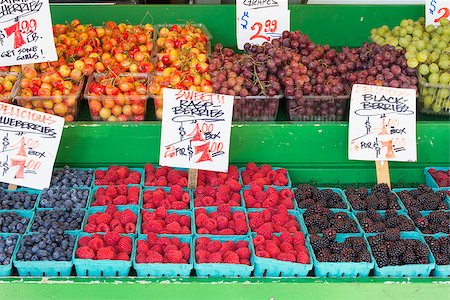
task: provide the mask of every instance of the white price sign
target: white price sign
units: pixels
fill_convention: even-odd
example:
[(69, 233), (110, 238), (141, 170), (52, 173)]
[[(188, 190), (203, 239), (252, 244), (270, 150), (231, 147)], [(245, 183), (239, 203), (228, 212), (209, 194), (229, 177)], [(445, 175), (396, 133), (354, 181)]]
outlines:
[(288, 0), (282, 0), (254, 1), (250, 0), (236, 0), (237, 32), (237, 42), (238, 48), (242, 50), (247, 42), (254, 44), (262, 44), (265, 42), (270, 42), (272, 39), (281, 37), (282, 32), (286, 30), (290, 31), (290, 12), (288, 9)]
[(439, 23), (440, 19), (445, 18), (450, 19), (450, 0), (426, 0), (425, 17), (426, 15), (426, 25), (439, 25)]
[(12, 184), (41, 190), (49, 187), (53, 168), (57, 153), (64, 125), (64, 118), (0, 102), (0, 181)]
[(28, 64), (52, 61), (57, 61), (57, 56), (54, 41), (49, 4), (49, 0), (0, 0), (0, 66), (6, 66)]
[(416, 145), (416, 91), (413, 89), (405, 89), (356, 84), (352, 88), (349, 122), (349, 127), (348, 156), (350, 160), (395, 161), (406, 161), (413, 162), (417, 160)]
[(163, 92), (163, 110), (159, 164), (163, 166), (208, 170), (212, 171), (227, 172), (229, 161), (229, 149), (234, 96), (215, 94), (165, 88)]

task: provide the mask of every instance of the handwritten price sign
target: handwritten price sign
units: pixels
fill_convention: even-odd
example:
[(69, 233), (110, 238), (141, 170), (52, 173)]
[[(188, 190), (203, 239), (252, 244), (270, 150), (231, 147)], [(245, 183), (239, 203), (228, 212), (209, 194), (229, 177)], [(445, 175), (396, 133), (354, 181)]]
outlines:
[(450, 0), (426, 0), (426, 7), (425, 11), (426, 15), (426, 25), (439, 25), (440, 19), (445, 18), (450, 19)]
[(0, 0), (0, 66), (6, 66), (44, 62), (57, 60), (57, 55), (53, 40), (52, 25), (49, 6), (49, 0)]
[(237, 30), (237, 41), (239, 49), (243, 49), (245, 43), (262, 44), (265, 42), (269, 42), (274, 38), (279, 38), (284, 30), (290, 30), (290, 11), (288, 10), (287, 1), (273, 0), (262, 1), (246, 0), (239, 0), (236, 2)]
[(4, 103), (0, 103), (0, 181), (16, 185), (38, 189), (49, 188), (52, 172), (64, 124), (63, 118), (24, 108)]
[(358, 84), (353, 86), (351, 98), (349, 125), (349, 160), (398, 161), (417, 161), (416, 144), (416, 92), (412, 89), (402, 89)]
[(159, 164), (165, 166), (226, 172), (228, 168), (229, 145), (233, 107), (233, 97), (228, 95), (213, 94), (164, 88), (163, 93), (163, 113)]

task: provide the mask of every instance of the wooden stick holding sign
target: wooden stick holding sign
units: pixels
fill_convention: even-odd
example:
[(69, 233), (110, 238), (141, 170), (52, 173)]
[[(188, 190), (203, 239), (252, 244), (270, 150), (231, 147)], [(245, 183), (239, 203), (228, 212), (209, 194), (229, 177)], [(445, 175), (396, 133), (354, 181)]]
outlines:
[(377, 179), (377, 183), (385, 183), (391, 188), (390, 176), (389, 169), (388, 161), (376, 161), (376, 169)]
[(17, 185), (13, 184), (9, 184), (8, 186), (8, 190), (16, 191), (15, 190), (17, 189)]
[(188, 172), (188, 187), (190, 190), (194, 190), (197, 186), (198, 173), (198, 169), (189, 169)]
[(349, 127), (348, 156), (350, 160), (370, 160), (375, 161), (377, 178), (377, 183), (385, 183), (391, 188), (389, 169), (388, 161), (406, 161), (411, 162), (417, 160), (416, 143), (416, 91), (412, 89), (405, 89), (365, 85), (355, 84), (352, 89), (350, 110)]

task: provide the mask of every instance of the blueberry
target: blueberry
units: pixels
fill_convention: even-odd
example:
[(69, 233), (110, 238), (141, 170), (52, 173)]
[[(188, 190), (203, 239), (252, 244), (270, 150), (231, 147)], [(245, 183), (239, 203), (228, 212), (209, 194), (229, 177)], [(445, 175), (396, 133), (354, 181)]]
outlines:
[[(35, 261), (67, 261), (71, 259), (75, 243), (75, 237), (65, 234), (58, 235), (54, 234), (52, 236), (47, 233), (35, 233), (35, 234), (23, 236), (22, 241), (16, 256), (16, 260)], [(67, 253), (63, 251), (63, 245), (68, 245)]]
[(33, 224), (32, 223), (31, 230), (33, 232), (48, 232), (48, 236), (50, 237), (54, 235), (62, 235), (65, 230), (80, 230), (85, 215), (85, 211), (81, 210), (41, 210), (36, 212)]
[(29, 222), (30, 222), (30, 218), (28, 218), (21, 216), (16, 212), (2, 212), (4, 213), (0, 213), (0, 231), (4, 233), (17, 233), (21, 234), (25, 233), (26, 228)]
[(16, 209), (31, 210), (34, 208), (38, 195), (39, 194), (31, 194), (25, 191), (11, 191), (7, 192), (3, 190), (0, 190), (0, 210), (14, 210)]
[(94, 169), (81, 170), (83, 169), (70, 168), (67, 166), (63, 168), (53, 171), (53, 175), (51, 181), (51, 187), (64, 187), (62, 186), (69, 187), (90, 187), (92, 183), (93, 179)]
[(11, 235), (13, 236), (4, 237), (0, 237), (0, 265), (7, 265), (10, 263), (14, 249), (16, 245), (17, 239), (17, 235)]
[(65, 186), (54, 188), (46, 189), (42, 192), (39, 204), (39, 208), (45, 208), (68, 209), (81, 209), (86, 207), (87, 202), (89, 195), (89, 189), (82, 189), (68, 188)]

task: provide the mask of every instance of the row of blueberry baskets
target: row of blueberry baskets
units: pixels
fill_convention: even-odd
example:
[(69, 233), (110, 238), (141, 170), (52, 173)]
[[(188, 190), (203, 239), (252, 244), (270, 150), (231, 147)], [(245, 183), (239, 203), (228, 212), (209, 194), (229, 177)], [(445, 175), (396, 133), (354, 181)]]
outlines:
[[(145, 236), (136, 238), (128, 235), (120, 235), (129, 239), (132, 246), (130, 256), (125, 260), (106, 259), (102, 260), (77, 258), (75, 254), (80, 247), (79, 242), (82, 237), (95, 238), (90, 234), (69, 234), (73, 249), (70, 259), (57, 261), (19, 260), (17, 255), (25, 240), (31, 237), (27, 235), (1, 234), (2, 246), (7, 248), (12, 258), (7, 261), (3, 258), (3, 263), (0, 267), (0, 276), (11, 276), (13, 264), (17, 269), (19, 276), (69, 276), (74, 274), (71, 267), (75, 266), (77, 276), (129, 276), (132, 266), (135, 270), (138, 277), (144, 277), (179, 276), (183, 277), (192, 276), (194, 269), (196, 277), (304, 277), (310, 275), (321, 277), (364, 277), (368, 276), (389, 277), (424, 277), (428, 276), (445, 277), (450, 276), (450, 265), (437, 265), (428, 245), (428, 264), (415, 264), (379, 267), (373, 255), (366, 236), (359, 234), (337, 234), (336, 242), (341, 242), (350, 237), (359, 237), (363, 239), (370, 254), (370, 262), (319, 262), (310, 244), (310, 235), (305, 242), (305, 246), (308, 252), (309, 262), (304, 264), (261, 257), (256, 256), (252, 236), (209, 236), (207, 241), (218, 241), (222, 243), (230, 241), (238, 245), (237, 241), (245, 241), (238, 247), (248, 247), (250, 254), (247, 264), (241, 263), (224, 263), (198, 262), (199, 253), (195, 251), (198, 241), (204, 237), (188, 235), (181, 236), (175, 235), (158, 235), (158, 240), (152, 244), (162, 244), (173, 243), (182, 246), (189, 245), (188, 252), (184, 254), (189, 256), (184, 263), (168, 263), (158, 262), (152, 263), (138, 259), (137, 248), (139, 241), (146, 240)], [(401, 239), (414, 239), (426, 244), (423, 236), (418, 233), (405, 232), (401, 234)], [(442, 235), (435, 235), (432, 237), (437, 238)], [(177, 237), (178, 243), (172, 240)]]

